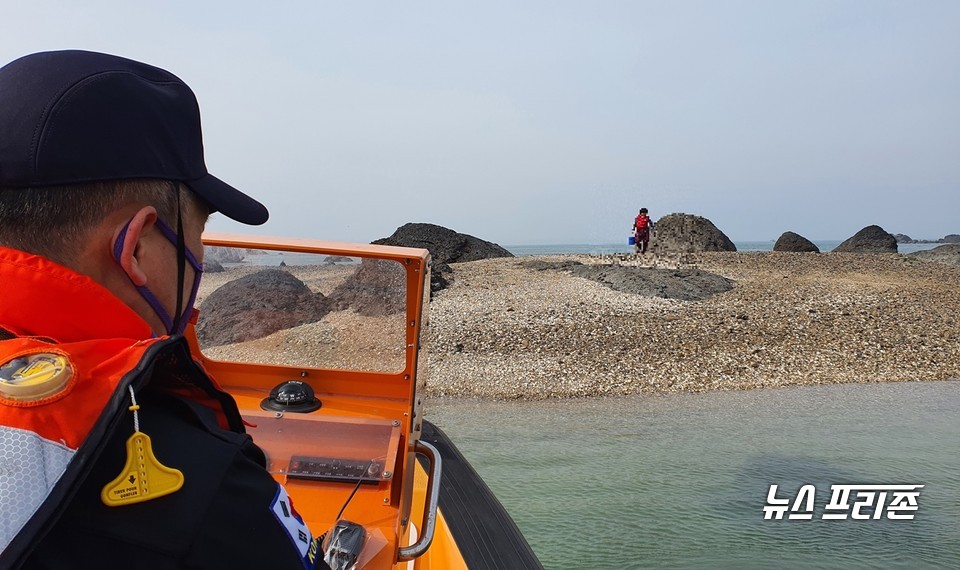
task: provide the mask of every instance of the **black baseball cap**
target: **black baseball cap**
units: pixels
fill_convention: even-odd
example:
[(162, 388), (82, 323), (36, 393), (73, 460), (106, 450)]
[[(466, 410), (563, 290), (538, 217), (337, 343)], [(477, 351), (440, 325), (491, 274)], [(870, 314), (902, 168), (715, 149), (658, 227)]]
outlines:
[(22, 57), (0, 68), (0, 187), (24, 187), (62, 185), (122, 179), (162, 179), (182, 182), (212, 208), (244, 224), (259, 225), (268, 220), (268, 210), (259, 202), (208, 173), (204, 161), (199, 107), (193, 91), (179, 78), (163, 69), (117, 56), (77, 50), (36, 53)]

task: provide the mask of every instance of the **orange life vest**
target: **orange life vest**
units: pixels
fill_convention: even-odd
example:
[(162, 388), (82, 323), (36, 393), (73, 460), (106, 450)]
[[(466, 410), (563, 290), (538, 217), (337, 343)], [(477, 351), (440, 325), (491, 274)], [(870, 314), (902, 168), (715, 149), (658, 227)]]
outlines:
[[(242, 421), (232, 397), (221, 391), (192, 358), (184, 338), (150, 338), (149, 325), (94, 281), (38, 256), (0, 247), (0, 466), (0, 567), (26, 553), (35, 534), (42, 531), (94, 463), (107, 436), (115, 429), (130, 405), (129, 385), (136, 392), (153, 380), (150, 387), (185, 396), (216, 410), (222, 427), (243, 432)], [(177, 372), (153, 379), (155, 369), (159, 367)]]
[[(118, 339), (90, 341), (59, 345), (28, 337), (0, 341), (0, 366), (7, 366), (9, 376), (29, 358), (62, 356), (68, 369), (59, 373), (66, 376), (64, 384), (52, 394), (37, 398), (22, 397), (12, 393), (18, 383), (16, 378), (0, 378), (0, 456), (15, 461), (16, 467), (12, 472), (0, 475), (5, 484), (0, 486), (0, 504), (5, 520), (0, 527), (0, 550), (6, 547), (34, 515), (59, 484), (70, 484), (63, 477), (96, 425), (102, 433), (107, 428), (103, 424), (129, 403), (121, 398), (132, 378), (124, 378), (141, 363), (145, 350), (155, 342)], [(115, 402), (110, 401), (116, 392), (120, 397)], [(57, 381), (52, 375), (48, 383)]]

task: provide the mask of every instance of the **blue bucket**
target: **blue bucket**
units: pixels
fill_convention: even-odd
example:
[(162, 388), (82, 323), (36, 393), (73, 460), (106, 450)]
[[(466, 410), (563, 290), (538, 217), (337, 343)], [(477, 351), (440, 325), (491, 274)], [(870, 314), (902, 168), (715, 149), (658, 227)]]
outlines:
[(628, 245), (630, 245), (632, 246), (636, 244), (636, 240), (635, 236), (630, 236), (628, 239)]

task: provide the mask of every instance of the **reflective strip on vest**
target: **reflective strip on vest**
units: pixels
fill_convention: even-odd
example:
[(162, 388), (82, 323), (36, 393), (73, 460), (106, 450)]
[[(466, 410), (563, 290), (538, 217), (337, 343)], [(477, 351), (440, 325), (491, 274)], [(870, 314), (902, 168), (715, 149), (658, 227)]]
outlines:
[(0, 425), (0, 514), (0, 551), (1, 553), (37, 510), (65, 470), (76, 451), (60, 443), (47, 440), (32, 432)]

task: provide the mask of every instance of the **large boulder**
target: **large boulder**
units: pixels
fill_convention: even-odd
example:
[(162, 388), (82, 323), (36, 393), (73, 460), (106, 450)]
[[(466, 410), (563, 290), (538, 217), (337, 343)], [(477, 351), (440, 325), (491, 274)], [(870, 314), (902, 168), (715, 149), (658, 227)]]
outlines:
[(429, 250), (434, 261), (442, 263), (464, 262), (497, 257), (514, 257), (511, 253), (497, 244), (433, 224), (423, 223), (409, 223), (400, 227), (389, 237), (376, 240), (373, 244), (423, 248)]
[(778, 239), (773, 247), (773, 251), (782, 252), (811, 252), (820, 253), (819, 249), (813, 242), (798, 234), (790, 231), (785, 231)]
[(435, 292), (447, 287), (450, 271), (449, 263), (473, 261), (482, 259), (502, 257), (515, 257), (511, 253), (497, 244), (490, 242), (437, 225), (425, 223), (408, 223), (397, 229), (391, 236), (373, 241), (372, 244), (422, 248), (430, 250), (433, 263), (431, 278), (431, 291)]
[(363, 316), (382, 316), (403, 312), (406, 307), (406, 272), (402, 265), (394, 261), (374, 259), (363, 259), (357, 269), (332, 291), (327, 298), (328, 305), (332, 311), (351, 310)]
[(732, 241), (709, 220), (703, 217), (681, 213), (674, 213), (663, 217), (655, 224), (650, 246), (654, 253), (693, 253), (711, 251), (736, 251), (736, 247)]
[(844, 241), (832, 251), (836, 252), (871, 253), (898, 253), (898, 248), (896, 238), (877, 225), (872, 225), (862, 229), (853, 236)]
[(267, 336), (277, 331), (321, 320), (329, 311), (328, 303), (322, 294), (313, 292), (301, 281), (287, 272), (279, 269), (264, 269), (229, 282), (212, 292), (203, 302), (200, 308), (202, 317), (197, 325), (197, 336), (204, 346), (221, 345), (247, 341)]
[(908, 254), (908, 256), (930, 261), (938, 262), (953, 265), (960, 265), (960, 242), (953, 244), (945, 244), (929, 250), (920, 251)]

